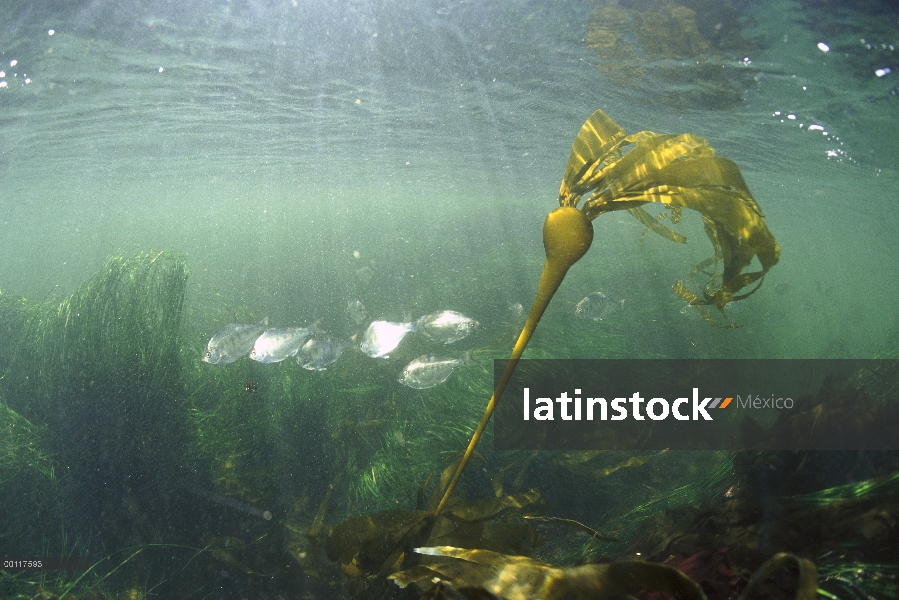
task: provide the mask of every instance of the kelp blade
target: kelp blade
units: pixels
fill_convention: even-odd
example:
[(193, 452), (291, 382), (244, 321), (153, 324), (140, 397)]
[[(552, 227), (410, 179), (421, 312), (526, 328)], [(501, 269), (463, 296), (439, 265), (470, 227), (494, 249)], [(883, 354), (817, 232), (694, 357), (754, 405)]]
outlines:
[[(728, 302), (744, 298), (755, 290), (738, 295), (740, 291), (761, 279), (779, 260), (780, 248), (767, 226), (761, 210), (749, 191), (738, 167), (730, 160), (714, 156), (714, 151), (703, 138), (689, 134), (671, 135), (642, 131), (625, 137), (623, 130), (599, 109), (585, 123), (575, 140), (560, 190), (560, 206), (576, 206), (586, 194), (582, 209), (590, 220), (612, 210), (629, 210), (643, 223), (668, 239), (682, 241), (673, 231), (646, 218), (647, 214), (634, 210), (646, 203), (660, 203), (673, 208), (691, 208), (703, 216), (707, 234), (713, 246), (715, 259), (721, 263), (721, 272), (713, 273), (701, 299), (695, 294), (689, 302), (693, 305), (713, 305), (722, 310)], [(743, 273), (756, 257), (761, 270)]]

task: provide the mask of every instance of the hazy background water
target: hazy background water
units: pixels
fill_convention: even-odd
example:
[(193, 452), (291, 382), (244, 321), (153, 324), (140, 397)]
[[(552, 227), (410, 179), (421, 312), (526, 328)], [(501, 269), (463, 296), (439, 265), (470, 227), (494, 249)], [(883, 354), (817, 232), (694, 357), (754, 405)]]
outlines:
[[(216, 0), (138, 2), (96, 1), (3, 4), (0, 19), (0, 231), (0, 288), (38, 300), (63, 297), (123, 247), (168, 249), (184, 253), (191, 269), (191, 301), (242, 307), (284, 326), (323, 316), (340, 319), (347, 299), (361, 298), (374, 319), (455, 307), (485, 322), (499, 320), (508, 301), (530, 305), (542, 260), (540, 231), (544, 215), (557, 204), (558, 187), (575, 133), (595, 109), (602, 108), (626, 129), (696, 133), (739, 165), (782, 248), (782, 258), (758, 293), (733, 309), (740, 330), (713, 330), (669, 290), (711, 251), (696, 214), (681, 226), (692, 239), (687, 248), (650, 236), (641, 247), (642, 226), (625, 213), (598, 218), (594, 248), (571, 273), (546, 319), (569, 324), (576, 301), (599, 288), (626, 300), (617, 318), (634, 335), (634, 354), (676, 356), (708, 354), (765, 357), (870, 356), (894, 338), (899, 327), (897, 225), (899, 81), (899, 14), (887, 4), (868, 3), (862, 10), (781, 0), (739, 4), (741, 33), (751, 51), (712, 58), (738, 83), (730, 102), (692, 102), (695, 85), (655, 76), (655, 69), (691, 67), (686, 58), (634, 63), (634, 86), (612, 83), (600, 57), (585, 45), (591, 2), (358, 1), (353, 2)], [(599, 356), (602, 347), (566, 348), (567, 355)]]

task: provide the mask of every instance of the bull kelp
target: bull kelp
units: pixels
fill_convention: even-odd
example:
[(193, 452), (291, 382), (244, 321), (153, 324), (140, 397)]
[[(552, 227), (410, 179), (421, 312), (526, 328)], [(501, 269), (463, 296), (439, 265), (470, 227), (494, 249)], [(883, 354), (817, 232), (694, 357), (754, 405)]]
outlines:
[[(388, 511), (362, 518), (368, 533), (364, 538), (348, 535), (340, 553), (328, 552), (332, 560), (338, 560), (348, 575), (378, 579), (411, 563), (413, 546), (433, 541), (456, 485), (466, 467), (519, 360), (551, 300), (569, 270), (589, 249), (593, 240), (592, 220), (609, 211), (627, 209), (651, 230), (681, 244), (687, 240), (648, 216), (641, 205), (657, 202), (671, 207), (673, 223), (679, 221), (681, 208), (690, 208), (700, 213), (715, 254), (696, 268), (690, 277), (704, 271), (709, 278), (701, 297), (687, 290), (682, 282), (675, 283), (674, 292), (702, 311), (708, 322), (717, 325), (701, 306), (714, 305), (725, 317), (724, 306), (750, 296), (766, 273), (779, 260), (779, 248), (734, 163), (717, 157), (704, 139), (690, 135), (666, 135), (645, 131), (629, 136), (600, 109), (587, 120), (575, 140), (560, 189), (558, 209), (551, 211), (544, 224), (543, 235), (546, 258), (534, 304), (486, 409), (462, 456), (447, 469), (425, 510), (419, 497), (419, 512)], [(559, 587), (569, 593), (625, 593), (627, 579), (638, 572), (651, 589), (674, 592), (672, 588), (647, 583), (654, 578), (666, 579), (634, 563), (610, 576), (608, 585), (617, 592), (591, 588), (589, 581), (606, 578), (597, 574), (561, 573), (549, 583), (537, 583), (527, 592), (500, 587), (497, 582), (508, 578), (507, 571), (516, 562), (516, 558), (490, 554), (488, 575), (476, 578), (436, 577), (434, 572), (413, 567), (411, 575), (397, 575), (402, 586), (413, 581), (450, 581), (455, 585), (486, 586), (503, 594), (556, 597)], [(804, 569), (805, 577), (797, 596), (808, 597), (809, 585), (814, 593), (814, 565)], [(533, 575), (551, 565), (538, 565), (524, 578), (544, 581), (543, 575)], [(760, 271), (744, 273), (756, 256), (762, 267)], [(470, 561), (462, 571), (473, 574), (481, 560)], [(501, 478), (493, 482), (498, 499), (504, 497)], [(454, 550), (422, 552), (459, 557)], [(352, 520), (338, 527), (353, 531)], [(377, 549), (376, 558), (369, 557), (373, 543)], [(643, 464), (649, 459), (639, 459), (633, 464)], [(755, 288), (739, 293), (754, 283)], [(515, 545), (516, 555), (523, 549)]]
[[(584, 124), (574, 141), (559, 193), (559, 207), (551, 212), (544, 223), (543, 236), (546, 258), (533, 306), (508, 362), (466, 451), (465, 456), (437, 511), (445, 505), (494, 410), (496, 399), (500, 397), (550, 301), (570, 268), (589, 250), (593, 240), (592, 220), (607, 212), (627, 209), (650, 229), (671, 240), (682, 243), (687, 240), (653, 220), (641, 206), (650, 203), (659, 203), (671, 207), (673, 223), (679, 221), (681, 208), (691, 208), (702, 215), (706, 233), (713, 246), (714, 254), (695, 268), (689, 278), (701, 272), (709, 277), (701, 298), (679, 281), (673, 285), (674, 292), (702, 313), (709, 324), (718, 325), (703, 308), (708, 305), (714, 306), (726, 317), (725, 308), (727, 304), (747, 297), (757, 290), (764, 276), (779, 260), (780, 248), (767, 226), (736, 165), (729, 160), (714, 156), (714, 151), (702, 138), (690, 134), (670, 135), (644, 131), (630, 136), (601, 110), (597, 110)], [(761, 265), (760, 271), (744, 272), (756, 256)], [(752, 290), (737, 293), (754, 283)]]

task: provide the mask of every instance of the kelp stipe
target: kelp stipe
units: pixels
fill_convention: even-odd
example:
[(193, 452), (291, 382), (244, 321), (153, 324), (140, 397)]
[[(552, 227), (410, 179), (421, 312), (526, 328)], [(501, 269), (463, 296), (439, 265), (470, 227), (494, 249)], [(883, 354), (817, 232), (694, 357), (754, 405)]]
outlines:
[(571, 207), (560, 207), (549, 214), (544, 223), (543, 234), (546, 258), (534, 303), (520, 335), (511, 353), (510, 358), (489, 402), (483, 416), (466, 449), (461, 462), (436, 510), (437, 515), (441, 512), (449, 497), (493, 413), (496, 399), (501, 396), (514, 371), (517, 364), (550, 301), (571, 266), (581, 258), (589, 249), (593, 239), (593, 226), (581, 210)]

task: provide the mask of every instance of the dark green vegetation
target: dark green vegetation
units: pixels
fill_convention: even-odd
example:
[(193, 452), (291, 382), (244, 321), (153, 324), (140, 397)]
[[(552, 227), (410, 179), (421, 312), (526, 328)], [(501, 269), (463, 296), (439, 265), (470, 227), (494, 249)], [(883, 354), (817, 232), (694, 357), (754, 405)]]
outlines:
[[(60, 594), (72, 586), (69, 595), (169, 594), (233, 584), (236, 578), (262, 572), (285, 573), (284, 586), (300, 568), (292, 558), (285, 567), (283, 553), (290, 546), (288, 520), (296, 530), (308, 528), (324, 498), (328, 499), (328, 521), (371, 510), (414, 504), (417, 489), (442, 460), (464, 444), (479, 409), (458, 399), (483, 396), (489, 388), (490, 373), (481, 365), (460, 371), (437, 397), (409, 390), (395, 382), (403, 363), (433, 348), (416, 339), (390, 360), (376, 361), (352, 352), (323, 373), (306, 372), (292, 361), (266, 366), (245, 359), (223, 368), (199, 361), (208, 335), (226, 323), (259, 318), (240, 310), (226, 310), (201, 298), (190, 319), (185, 318), (188, 272), (184, 259), (167, 252), (144, 252), (112, 257), (98, 273), (61, 303), (34, 304), (6, 293), (0, 294), (0, 324), (5, 334), (0, 354), (0, 503), (7, 507), (0, 536), (5, 554), (23, 556), (88, 556), (97, 564), (91, 572), (39, 578), (21, 572), (15, 576), (23, 594)], [(245, 534), (256, 541), (251, 550), (238, 541)], [(257, 515), (265, 509), (275, 516), (269, 522)]]
[[(520, 323), (499, 308), (475, 339), (475, 366), (458, 369), (443, 386), (416, 392), (396, 383), (404, 363), (435, 348), (424, 338), (411, 336), (389, 360), (375, 360), (351, 351), (326, 371), (312, 374), (290, 361), (267, 366), (244, 359), (221, 368), (200, 362), (206, 339), (226, 322), (257, 322), (262, 316), (199, 297), (184, 301), (192, 293), (184, 260), (165, 251), (117, 255), (61, 304), (34, 304), (6, 293), (0, 294), (0, 460), (0, 546), (4, 554), (24, 556), (88, 556), (90, 571), (5, 572), (14, 593), (22, 598), (267, 597), (415, 596), (412, 583), (402, 592), (385, 574), (403, 569), (402, 581), (414, 581), (408, 549), (370, 540), (402, 541), (428, 532), (428, 510), (439, 497), (492, 389), (492, 357), (503, 358)], [(489, 440), (479, 448), (431, 541), (492, 550), (491, 565), (506, 565), (505, 554), (528, 553), (535, 559), (520, 568), (546, 570), (539, 561), (568, 566), (604, 557), (623, 558), (639, 551), (651, 561), (731, 547), (729, 559), (710, 553), (705, 564), (754, 569), (776, 552), (786, 550), (813, 558), (825, 549), (839, 549), (819, 567), (823, 587), (842, 599), (865, 589), (885, 598), (896, 591), (896, 461), (891, 456), (764, 454), (583, 452), (495, 453)], [(613, 357), (632, 351), (625, 324), (615, 323), (591, 331), (573, 320), (563, 301), (527, 355), (557, 358), (591, 341)], [(876, 380), (882, 391), (894, 390), (898, 373), (883, 373)], [(811, 529), (823, 521), (835, 527), (833, 535)]]

